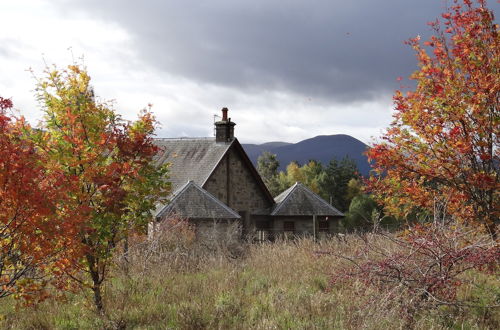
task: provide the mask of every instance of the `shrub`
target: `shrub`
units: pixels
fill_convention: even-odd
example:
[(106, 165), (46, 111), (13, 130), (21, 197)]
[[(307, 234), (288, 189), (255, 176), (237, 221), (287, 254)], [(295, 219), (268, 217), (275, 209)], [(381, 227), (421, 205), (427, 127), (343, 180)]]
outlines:
[(363, 237), (364, 244), (351, 255), (333, 254), (349, 262), (350, 266), (336, 270), (331, 280), (332, 287), (341, 282), (360, 281), (392, 296), (400, 296), (403, 292), (406, 298), (402, 305), (406, 315), (411, 317), (418, 311), (444, 305), (460, 308), (473, 308), (479, 306), (486, 308), (498, 307), (498, 297), (493, 297), (489, 306), (469, 295), (461, 294), (461, 288), (475, 286), (474, 279), (469, 275), (480, 273), (499, 275), (500, 245), (487, 235), (473, 228), (458, 224), (444, 224), (435, 222), (422, 225), (417, 225), (403, 232), (398, 236), (381, 233)]

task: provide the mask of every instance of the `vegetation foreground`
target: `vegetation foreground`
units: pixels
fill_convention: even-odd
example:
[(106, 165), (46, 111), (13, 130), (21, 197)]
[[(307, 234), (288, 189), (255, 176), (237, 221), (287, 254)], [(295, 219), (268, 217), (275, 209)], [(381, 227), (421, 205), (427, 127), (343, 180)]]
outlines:
[(473, 272), (464, 273), (462, 279), (469, 278), (473, 284), (462, 286), (458, 295), (474, 302), (474, 306), (435, 305), (431, 308), (416, 311), (408, 308), (416, 300), (414, 295), (400, 290), (382, 291), (357, 279), (347, 282), (332, 282), (332, 275), (352, 262), (337, 256), (359, 255), (367, 243), (385, 245), (386, 251), (398, 249), (396, 245), (389, 247), (384, 236), (372, 234), (350, 234), (316, 243), (308, 239), (272, 243), (243, 245), (236, 242), (223, 243), (210, 242), (200, 243), (186, 236), (176, 234), (159, 241), (138, 241), (132, 244), (126, 263), (122, 256), (116, 260), (112, 278), (104, 288), (105, 315), (101, 316), (97, 313), (89, 290), (74, 295), (68, 294), (65, 300), (50, 300), (28, 308), (18, 308), (13, 297), (0, 300), (1, 327), (11, 329), (74, 329), (101, 328), (118, 329), (145, 328), (158, 329), (233, 328), (272, 329), (335, 328), (344, 329), (362, 328), (381, 329), (410, 327), (424, 329), (455, 328), (465, 329), (486, 328), (496, 329), (500, 327), (500, 314), (498, 309), (485, 307), (500, 302), (500, 281), (497, 276)]

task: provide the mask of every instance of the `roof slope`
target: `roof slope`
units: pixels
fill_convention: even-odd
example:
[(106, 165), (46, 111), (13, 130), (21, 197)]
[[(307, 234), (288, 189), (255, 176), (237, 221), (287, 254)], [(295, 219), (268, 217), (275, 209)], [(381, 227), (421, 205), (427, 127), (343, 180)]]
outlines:
[(192, 181), (190, 181), (173, 193), (173, 197), (168, 205), (160, 210), (155, 216), (158, 218), (162, 218), (169, 215), (176, 215), (183, 218), (206, 218), (229, 219), (238, 219), (240, 218), (239, 214), (227, 206), (211, 194)]
[(329, 204), (316, 194), (300, 183), (296, 183), (294, 185), (283, 192), (275, 198), (276, 205), (271, 213), (274, 216), (289, 216), (310, 215), (333, 216), (342, 216), (344, 214)]
[(193, 181), (200, 186), (203, 185), (232, 144), (233, 143), (216, 143), (214, 138), (182, 138), (162, 139), (164, 138), (153, 141), (162, 149), (156, 156), (156, 160), (159, 164), (170, 163), (169, 180), (172, 184), (172, 190), (174, 191), (178, 189), (189, 181)]

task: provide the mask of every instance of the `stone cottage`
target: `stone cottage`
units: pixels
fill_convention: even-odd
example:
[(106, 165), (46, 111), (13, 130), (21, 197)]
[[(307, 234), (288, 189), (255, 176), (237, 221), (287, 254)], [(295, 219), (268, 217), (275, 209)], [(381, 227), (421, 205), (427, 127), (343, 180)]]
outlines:
[(246, 237), (252, 237), (258, 239), (271, 239), (280, 235), (319, 235), (334, 232), (336, 224), (343, 214), (304, 186), (298, 183), (291, 187), (275, 198), (271, 196), (263, 181), (234, 134), (235, 123), (228, 116), (228, 111), (225, 107), (222, 111), (222, 120), (215, 122), (215, 138), (185, 138), (157, 139), (156, 144), (162, 148), (156, 159), (159, 164), (170, 163), (169, 179), (172, 184), (172, 194), (167, 205), (158, 205), (154, 215), (156, 223), (174, 216), (187, 219), (197, 228), (197, 232), (201, 233), (215, 223), (224, 226), (237, 222), (241, 225), (241, 234)]

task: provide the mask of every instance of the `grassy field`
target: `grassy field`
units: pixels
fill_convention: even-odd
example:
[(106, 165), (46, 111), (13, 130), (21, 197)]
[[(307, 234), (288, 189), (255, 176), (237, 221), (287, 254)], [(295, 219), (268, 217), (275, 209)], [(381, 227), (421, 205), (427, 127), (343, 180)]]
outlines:
[[(106, 316), (98, 316), (94, 311), (90, 292), (68, 295), (66, 301), (47, 301), (35, 307), (16, 307), (14, 299), (6, 298), (0, 301), (1, 328), (10, 329), (204, 329), (403, 329), (407, 328), (428, 329), (454, 328), (459, 329), (500, 329), (500, 310), (477, 307), (462, 308), (447, 306), (411, 312), (404, 308), (413, 299), (410, 295), (381, 292), (357, 282), (330, 285), (331, 273), (346, 265), (346, 261), (330, 255), (317, 255), (318, 251), (334, 251), (339, 254), (352, 255), (363, 242), (358, 236), (348, 235), (343, 239), (333, 239), (317, 243), (304, 239), (266, 244), (252, 244), (244, 245), (233, 243), (223, 245), (174, 242), (152, 246), (144, 242), (131, 249), (129, 267), (121, 259), (117, 261), (105, 290)], [(480, 295), (487, 291), (483, 300), (486, 305), (500, 299), (499, 278), (468, 274), (475, 277), (476, 287), (465, 290), (463, 294)]]

